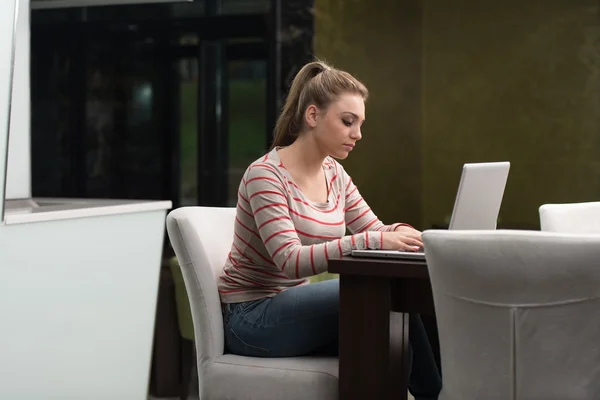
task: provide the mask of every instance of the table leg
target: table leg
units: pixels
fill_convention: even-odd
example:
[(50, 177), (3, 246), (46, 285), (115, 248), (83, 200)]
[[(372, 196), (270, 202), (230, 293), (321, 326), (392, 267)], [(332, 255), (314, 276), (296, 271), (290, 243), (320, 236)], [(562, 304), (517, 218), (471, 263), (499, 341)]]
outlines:
[(409, 314), (405, 313), (390, 312), (390, 354), (388, 378), (389, 393), (397, 393), (397, 399), (404, 400), (408, 399), (408, 381), (410, 368), (409, 345)]
[(386, 278), (362, 276), (340, 275), (340, 319), (339, 396), (340, 400), (353, 399), (406, 399), (407, 393), (406, 379), (408, 324), (408, 315), (395, 313), (390, 315), (391, 300), (390, 291), (390, 280)]

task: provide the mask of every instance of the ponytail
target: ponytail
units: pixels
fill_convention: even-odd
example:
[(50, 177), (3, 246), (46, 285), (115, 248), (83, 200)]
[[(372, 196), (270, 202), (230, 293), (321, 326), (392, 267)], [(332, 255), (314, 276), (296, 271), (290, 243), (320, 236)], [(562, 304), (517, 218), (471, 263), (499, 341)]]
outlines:
[(309, 105), (313, 104), (324, 110), (336, 97), (345, 92), (351, 92), (360, 94), (366, 100), (368, 92), (365, 86), (359, 81), (346, 72), (335, 69), (322, 62), (317, 60), (304, 65), (292, 81), (287, 98), (276, 123), (272, 148), (291, 145), (303, 128), (304, 114)]
[(283, 146), (288, 146), (294, 142), (302, 127), (303, 111), (305, 110), (300, 110), (300, 99), (303, 91), (309, 82), (316, 76), (324, 71), (328, 67), (320, 61), (315, 61), (309, 63), (302, 67), (293, 80), (287, 97), (281, 113), (276, 123), (272, 148)]

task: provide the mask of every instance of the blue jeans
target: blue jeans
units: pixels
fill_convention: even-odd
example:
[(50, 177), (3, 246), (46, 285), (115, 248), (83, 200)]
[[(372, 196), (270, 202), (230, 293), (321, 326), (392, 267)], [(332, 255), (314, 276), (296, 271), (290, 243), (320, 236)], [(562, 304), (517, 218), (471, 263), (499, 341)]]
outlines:
[[(319, 353), (334, 355), (338, 355), (339, 311), (339, 280), (335, 279), (291, 288), (271, 297), (243, 303), (223, 304), (223, 310), (226, 348), (230, 353), (256, 357), (288, 357)], [(410, 315), (409, 320), (410, 329), (411, 369), (409, 381), (409, 390), (416, 400), (435, 400), (441, 390), (442, 383), (424, 327), (418, 315)]]

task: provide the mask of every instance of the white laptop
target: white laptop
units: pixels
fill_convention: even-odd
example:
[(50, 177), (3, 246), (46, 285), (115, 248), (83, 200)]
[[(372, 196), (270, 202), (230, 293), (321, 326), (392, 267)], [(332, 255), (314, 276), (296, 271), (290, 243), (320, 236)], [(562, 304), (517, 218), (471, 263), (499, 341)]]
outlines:
[[(510, 162), (491, 162), (489, 163), (470, 163), (464, 164), (451, 219), (449, 229), (456, 230), (495, 230), (510, 167)], [(425, 253), (420, 251), (373, 250), (352, 250), (352, 256), (359, 257), (377, 257), (421, 260), (425, 260)]]

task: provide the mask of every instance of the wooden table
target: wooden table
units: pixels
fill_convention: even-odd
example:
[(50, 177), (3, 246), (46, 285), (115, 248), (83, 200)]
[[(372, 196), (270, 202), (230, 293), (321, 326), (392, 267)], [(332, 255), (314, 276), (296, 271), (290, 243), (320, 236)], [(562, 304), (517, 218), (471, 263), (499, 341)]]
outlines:
[(340, 274), (340, 321), (339, 366), (339, 399), (407, 399), (408, 343), (408, 313), (434, 314), (434, 310), (432, 294), (426, 261), (345, 257), (341, 259), (329, 261), (329, 272)]

